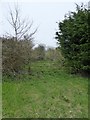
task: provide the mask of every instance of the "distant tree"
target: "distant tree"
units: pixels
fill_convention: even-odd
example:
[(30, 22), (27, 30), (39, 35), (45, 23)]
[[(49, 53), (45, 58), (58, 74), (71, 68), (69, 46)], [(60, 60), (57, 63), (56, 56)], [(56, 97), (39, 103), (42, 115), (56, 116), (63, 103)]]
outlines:
[(58, 23), (59, 29), (58, 33), (57, 31), (56, 34), (56, 39), (57, 39), (61, 50), (67, 62), (67, 63), (71, 70), (71, 72), (75, 73), (80, 72), (86, 72), (86, 73), (90, 71), (90, 38), (88, 32), (88, 27), (89, 29), (88, 24), (88, 16), (90, 13), (90, 12), (83, 4), (81, 6), (77, 5), (76, 6), (76, 12), (71, 12), (67, 15), (63, 21)]
[(48, 48), (46, 52), (46, 59), (48, 60), (60, 62), (60, 65), (64, 59), (64, 57), (63, 57), (59, 48)]
[(52, 61), (56, 59), (55, 51), (56, 50), (52, 48), (48, 48), (46, 52), (46, 59), (51, 60)]
[(45, 58), (45, 46), (44, 45), (40, 45), (34, 49), (34, 58), (37, 60), (44, 60)]

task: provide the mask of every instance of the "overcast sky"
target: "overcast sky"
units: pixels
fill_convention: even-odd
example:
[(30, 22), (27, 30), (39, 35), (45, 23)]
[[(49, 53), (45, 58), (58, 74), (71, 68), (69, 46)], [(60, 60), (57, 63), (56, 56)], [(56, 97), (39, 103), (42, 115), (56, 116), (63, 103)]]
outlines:
[(5, 34), (5, 32), (9, 32), (12, 33), (11, 26), (8, 24), (7, 19), (8, 17), (9, 19), (9, 6), (13, 9), (17, 2), (20, 10), (20, 14), (24, 19), (24, 17), (30, 19), (31, 22), (33, 19), (33, 26), (31, 30), (32, 31), (37, 27), (39, 26), (37, 33), (35, 34), (35, 38), (34, 43), (37, 44), (45, 44), (47, 46), (55, 47), (57, 46), (56, 42), (58, 42), (53, 38), (55, 37), (55, 33), (58, 29), (58, 24), (56, 22), (62, 21), (64, 19), (64, 15), (70, 11), (75, 11), (76, 5), (75, 7), (75, 3), (78, 3), (80, 5), (81, 1), (82, 2), (86, 3), (88, 1), (82, 0), (61, 0), (63, 1), (57, 0), (42, 0), (42, 2), (39, 0), (37, 0), (37, 2), (34, 0), (21, 0), (23, 1), (17, 0), (15, 3), (15, 0), (13, 1), (4, 0), (0, 2), (0, 31), (0, 35)]

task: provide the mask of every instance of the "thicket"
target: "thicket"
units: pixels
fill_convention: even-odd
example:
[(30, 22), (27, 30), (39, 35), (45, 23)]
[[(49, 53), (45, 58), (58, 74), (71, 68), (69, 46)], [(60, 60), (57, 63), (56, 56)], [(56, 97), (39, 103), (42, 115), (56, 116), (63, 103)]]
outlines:
[[(19, 74), (23, 72), (25, 72), (23, 68), (28, 64), (28, 66), (30, 65), (31, 59), (31, 54), (32, 48), (33, 46), (32, 41), (28, 40), (23, 40), (19, 41), (13, 38), (8, 38), (10, 39), (4, 38), (2, 38), (2, 63), (3, 73), (9, 75), (15, 75)], [(31, 69), (29, 67), (27, 68)]]
[(65, 17), (63, 21), (58, 23), (58, 27), (59, 29), (56, 33), (56, 38), (59, 44), (59, 46), (61, 50), (62, 54), (63, 54), (67, 64), (68, 68), (71, 73), (89, 73), (90, 69), (90, 41), (89, 30), (89, 26), (88, 22), (89, 20), (88, 16), (90, 16), (90, 12), (89, 9), (84, 6), (84, 4), (80, 5), (82, 6), (76, 5), (76, 12), (69, 12)]

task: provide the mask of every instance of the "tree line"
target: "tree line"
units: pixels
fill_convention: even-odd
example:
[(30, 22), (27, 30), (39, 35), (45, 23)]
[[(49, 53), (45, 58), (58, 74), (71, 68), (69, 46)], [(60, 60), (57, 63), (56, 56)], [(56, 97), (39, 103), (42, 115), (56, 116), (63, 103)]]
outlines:
[[(2, 38), (2, 60), (3, 74), (9, 75), (9, 76), (13, 75), (17, 76), (15, 75), (20, 74), (27, 72), (29, 75), (31, 72), (31, 63), (34, 62), (44, 60), (55, 61), (55, 60), (59, 61), (60, 59), (58, 58), (63, 58), (59, 50), (57, 49), (49, 48), (46, 50), (44, 45), (40, 45), (37, 47), (33, 49), (33, 43), (29, 38), (28, 40), (26, 39), (25, 38), (19, 41), (13, 38)], [(27, 69), (24, 68), (27, 67)]]
[[(23, 72), (25, 72), (24, 70), (29, 74), (31, 73), (31, 63), (36, 61), (39, 60), (46, 60), (57, 61), (59, 65), (60, 64), (63, 64), (70, 72), (71, 73), (84, 73), (89, 74), (90, 68), (90, 41), (89, 28), (90, 30), (89, 24), (90, 10), (83, 5), (85, 4), (83, 4), (80, 6), (76, 4), (76, 11), (74, 12), (70, 12), (67, 14), (62, 22), (58, 22), (58, 30), (56, 33), (56, 37), (55, 37), (58, 43), (59, 47), (58, 47), (54, 49), (50, 48), (47, 50), (46, 50), (44, 45), (40, 45), (37, 47), (33, 49), (34, 44), (33, 43), (34, 35), (37, 31), (38, 30), (37, 28), (32, 32), (30, 31), (33, 24), (33, 22), (30, 23), (30, 21), (27, 22), (25, 19), (21, 19), (19, 15), (19, 10), (17, 6), (14, 10), (14, 13), (10, 8), (10, 14), (9, 12), (10, 18), (8, 21), (12, 27), (14, 31), (14, 35), (12, 35), (9, 33), (8, 32), (6, 36), (0, 38), (2, 41), (2, 60), (3, 74), (11, 75), (15, 75), (20, 74)], [(26, 67), (24, 66), (28, 66), (28, 69), (24, 69)]]

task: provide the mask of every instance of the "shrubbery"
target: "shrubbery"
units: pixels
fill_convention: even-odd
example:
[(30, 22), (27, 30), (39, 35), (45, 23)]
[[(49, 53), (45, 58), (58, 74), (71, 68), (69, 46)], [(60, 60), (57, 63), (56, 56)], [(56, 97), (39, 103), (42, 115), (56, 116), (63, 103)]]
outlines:
[(28, 64), (28, 66), (31, 61), (31, 56), (32, 42), (29, 40), (25, 40), (19, 41), (13, 38), (8, 38), (10, 39), (4, 38), (2, 38), (2, 61), (3, 73), (9, 75), (16, 75), (17, 73), (21, 73), (23, 70), (24, 66)]

